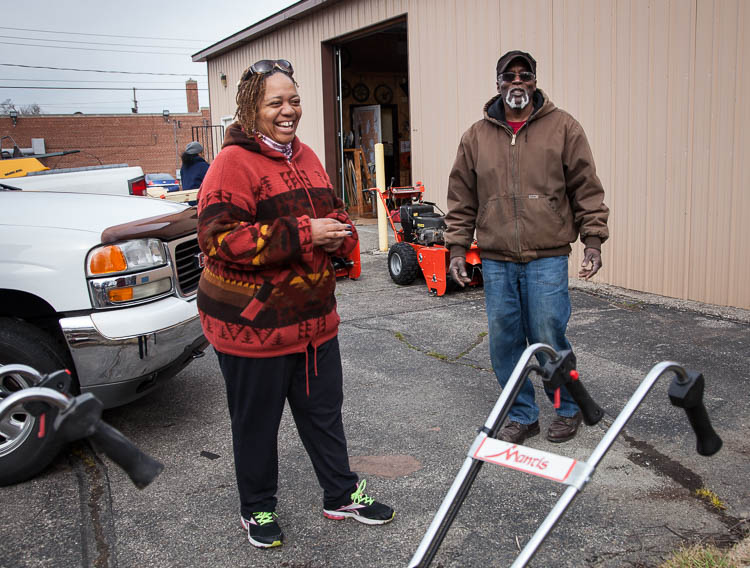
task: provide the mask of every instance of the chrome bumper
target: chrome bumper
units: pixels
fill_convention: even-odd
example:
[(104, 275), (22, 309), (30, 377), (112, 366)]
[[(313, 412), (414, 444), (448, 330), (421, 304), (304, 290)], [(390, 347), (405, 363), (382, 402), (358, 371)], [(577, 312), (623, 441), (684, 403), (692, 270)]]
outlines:
[(139, 398), (154, 388), (158, 382), (174, 375), (187, 365), (193, 358), (201, 356), (208, 343), (203, 334), (198, 315), (174, 325), (141, 335), (113, 338), (104, 336), (97, 328), (90, 315), (62, 319), (60, 323), (73, 360), (81, 391), (94, 393), (108, 407), (118, 406)]

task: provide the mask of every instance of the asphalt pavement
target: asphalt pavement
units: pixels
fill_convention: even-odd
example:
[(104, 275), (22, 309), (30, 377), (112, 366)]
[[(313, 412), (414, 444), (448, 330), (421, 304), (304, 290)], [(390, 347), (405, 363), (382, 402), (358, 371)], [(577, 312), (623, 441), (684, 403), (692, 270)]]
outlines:
[[(368, 480), (366, 492), (396, 508), (396, 520), (385, 526), (365, 526), (352, 520), (334, 521), (323, 518), (321, 492), (288, 410), (279, 432), (280, 478), (278, 514), (285, 534), (285, 546), (268, 550), (253, 549), (241, 529), (223, 381), (213, 352), (198, 360), (150, 396), (105, 414), (105, 419), (166, 465), (163, 474), (147, 489), (137, 490), (121, 470), (85, 443), (77, 443), (36, 479), (0, 490), (0, 567), (271, 567), (302, 568), (406, 566), (460, 468), (475, 437), (501, 392), (490, 366), (482, 288), (472, 288), (433, 298), (422, 281), (402, 288), (389, 279), (386, 254), (377, 251), (377, 225), (360, 223), (363, 273), (358, 281), (340, 280), (336, 292), (341, 318), (340, 338), (345, 380), (344, 420), (353, 470)], [(657, 382), (584, 488), (530, 563), (539, 567), (656, 567), (670, 552), (692, 543), (714, 543), (725, 548), (746, 535), (750, 524), (750, 435), (750, 312), (667, 299), (601, 285), (571, 281), (573, 311), (569, 331), (582, 379), (594, 399), (605, 409), (605, 419), (594, 427), (583, 427), (575, 440), (556, 446), (540, 435), (527, 442), (532, 447), (585, 461), (651, 368), (661, 361), (672, 360), (706, 375), (705, 403), (714, 426), (725, 442), (721, 452), (710, 458), (699, 456), (684, 412), (670, 405), (667, 395), (669, 376)], [(432, 566), (453, 567), (509, 566), (562, 494), (563, 485), (487, 463), (480, 471)], [(536, 383), (543, 432), (555, 414)], [(695, 493), (701, 488), (716, 498), (713, 505)]]

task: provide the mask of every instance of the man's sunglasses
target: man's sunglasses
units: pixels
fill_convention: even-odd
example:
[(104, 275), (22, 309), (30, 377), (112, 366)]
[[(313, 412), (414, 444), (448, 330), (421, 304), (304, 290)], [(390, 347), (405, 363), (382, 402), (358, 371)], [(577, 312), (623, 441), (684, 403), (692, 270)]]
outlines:
[(535, 78), (535, 74), (531, 72), (525, 71), (519, 73), (508, 71), (510, 72), (504, 72), (499, 75), (503, 82), (507, 82), (510, 83), (514, 81), (517, 75), (522, 82), (532, 82)]
[(249, 67), (243, 74), (241, 80), (243, 81), (248, 80), (253, 74), (261, 74), (261, 75), (270, 73), (276, 69), (278, 69), (291, 77), (294, 71), (291, 63), (284, 59), (279, 59), (277, 60), (260, 60)]

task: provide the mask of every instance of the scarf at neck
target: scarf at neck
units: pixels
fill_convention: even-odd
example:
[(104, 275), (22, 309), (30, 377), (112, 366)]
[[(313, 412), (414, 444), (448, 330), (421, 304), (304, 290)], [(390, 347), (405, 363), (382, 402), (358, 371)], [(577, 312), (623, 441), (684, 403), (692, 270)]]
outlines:
[(257, 131), (255, 131), (255, 134), (260, 140), (271, 148), (279, 152), (284, 155), (287, 160), (291, 160), (292, 154), (292, 142), (285, 144), (281, 144), (273, 140)]

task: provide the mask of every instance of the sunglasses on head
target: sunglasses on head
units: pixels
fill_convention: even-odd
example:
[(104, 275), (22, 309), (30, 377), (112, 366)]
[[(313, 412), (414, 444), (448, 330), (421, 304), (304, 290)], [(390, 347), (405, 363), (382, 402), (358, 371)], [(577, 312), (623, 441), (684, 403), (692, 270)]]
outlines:
[(243, 74), (241, 80), (243, 81), (248, 80), (253, 74), (267, 74), (272, 72), (277, 69), (292, 77), (294, 71), (291, 63), (284, 59), (279, 59), (277, 60), (262, 60), (258, 61), (249, 67)]
[(519, 73), (514, 72), (510, 71), (507, 71), (500, 74), (499, 77), (505, 82), (509, 83), (514, 81), (517, 75), (522, 82), (529, 82), (535, 80), (535, 74), (531, 72), (527, 71), (523, 71)]

